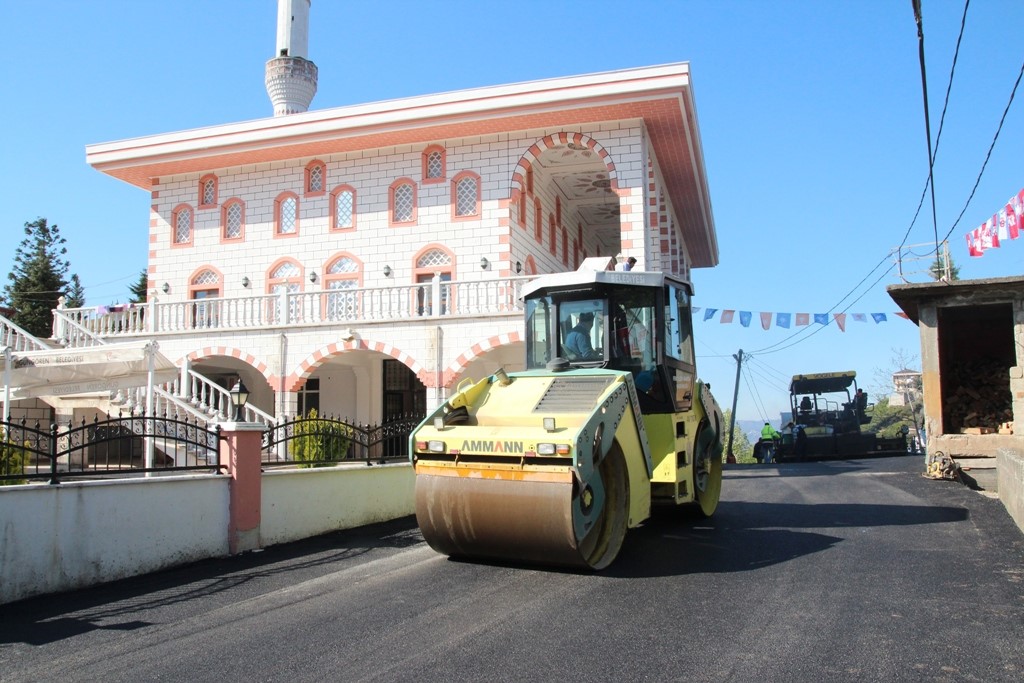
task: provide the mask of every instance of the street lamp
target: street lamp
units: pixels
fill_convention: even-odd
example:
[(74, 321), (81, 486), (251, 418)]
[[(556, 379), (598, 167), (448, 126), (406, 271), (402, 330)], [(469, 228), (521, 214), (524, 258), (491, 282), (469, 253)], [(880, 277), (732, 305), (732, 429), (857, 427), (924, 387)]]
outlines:
[(249, 392), (242, 381), (240, 376), (230, 391), (229, 394), (233, 408), (233, 421), (238, 422), (242, 421), (243, 416), (242, 412), (247, 402), (249, 396)]

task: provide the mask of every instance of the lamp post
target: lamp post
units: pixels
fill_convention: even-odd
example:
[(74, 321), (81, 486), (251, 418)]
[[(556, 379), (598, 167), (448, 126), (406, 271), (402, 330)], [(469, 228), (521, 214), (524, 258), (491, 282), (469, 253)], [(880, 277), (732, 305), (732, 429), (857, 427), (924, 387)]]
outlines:
[(243, 409), (247, 402), (249, 396), (249, 392), (242, 381), (240, 376), (230, 391), (229, 394), (233, 408), (233, 413), (232, 420), (236, 422), (242, 421), (243, 417)]

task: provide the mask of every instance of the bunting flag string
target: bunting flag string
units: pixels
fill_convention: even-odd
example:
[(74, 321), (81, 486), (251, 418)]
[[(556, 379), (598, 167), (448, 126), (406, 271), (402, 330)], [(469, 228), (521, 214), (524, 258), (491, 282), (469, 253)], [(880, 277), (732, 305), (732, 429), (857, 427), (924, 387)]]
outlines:
[(981, 257), (986, 250), (1000, 247), (1003, 241), (1017, 240), (1024, 225), (1024, 189), (1021, 189), (1017, 194), (1010, 198), (1004, 206), (978, 227), (968, 232), (966, 238), (969, 255), (973, 257)]
[[(866, 324), (869, 320), (877, 324), (888, 322), (890, 314), (885, 312), (857, 313), (799, 313), (762, 311), (757, 313), (763, 330), (770, 330), (773, 324), (777, 328), (787, 329), (803, 327), (812, 324), (827, 325), (834, 323), (840, 331), (845, 332), (848, 321)], [(694, 306), (692, 310), (695, 319), (701, 319), (705, 322), (717, 319), (720, 324), (731, 324), (738, 319), (741, 326), (750, 327), (755, 312), (732, 309), (724, 309)], [(908, 316), (900, 310), (891, 314), (909, 321)]]

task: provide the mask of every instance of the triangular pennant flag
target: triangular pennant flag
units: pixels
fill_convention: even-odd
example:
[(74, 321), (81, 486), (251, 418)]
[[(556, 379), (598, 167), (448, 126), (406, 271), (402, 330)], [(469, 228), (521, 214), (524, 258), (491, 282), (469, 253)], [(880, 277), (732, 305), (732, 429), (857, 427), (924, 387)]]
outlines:
[(712, 318), (718, 310), (717, 308), (705, 308), (704, 313), (703, 320), (706, 321)]
[(772, 313), (770, 312), (761, 312), (760, 314), (762, 329), (767, 330), (771, 327)]
[(875, 323), (887, 322), (887, 317), (885, 313), (872, 313), (871, 315)]
[(791, 320), (791, 313), (776, 313), (776, 326), (783, 328), (790, 328)]
[(809, 313), (797, 313), (795, 316), (795, 326), (805, 326), (809, 324)]
[(901, 318), (909, 320), (909, 316), (905, 313), (901, 311), (898, 311), (894, 313), (894, 314)]
[(852, 313), (852, 319), (857, 322), (866, 322), (866, 315), (863, 313)]
[(813, 315), (814, 319), (814, 323), (818, 324), (827, 325), (828, 323), (828, 313), (815, 313)]
[(731, 309), (727, 309), (722, 311), (720, 322), (724, 324), (727, 323), (732, 323), (734, 318), (735, 310)]
[(702, 309), (700, 306), (696, 306), (692, 307), (692, 309), (693, 314), (695, 314), (699, 313)]
[(841, 331), (845, 332), (846, 313), (834, 313), (833, 316), (838, 326)]
[(740, 322), (743, 327), (749, 327), (751, 322), (751, 318), (752, 314), (748, 311), (740, 311)]

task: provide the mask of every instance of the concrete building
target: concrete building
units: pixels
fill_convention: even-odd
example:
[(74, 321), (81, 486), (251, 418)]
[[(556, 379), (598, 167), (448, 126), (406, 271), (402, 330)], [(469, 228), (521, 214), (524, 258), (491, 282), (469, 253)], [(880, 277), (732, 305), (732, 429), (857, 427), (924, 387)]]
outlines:
[[(52, 341), (66, 346), (131, 339), (157, 341), (161, 353), (180, 367), (180, 378), (161, 399), (214, 412), (238, 377), (251, 390), (249, 419), (278, 419), (310, 410), (369, 423), (424, 410), (442, 400), (462, 379), (523, 366), (520, 288), (532, 275), (576, 268), (586, 256), (636, 257), (638, 269), (663, 270), (688, 278), (691, 269), (715, 266), (718, 248), (689, 68), (683, 63), (491, 87), (336, 108), (308, 111), (320, 75), (309, 57), (310, 0), (280, 0), (276, 52), (265, 68), (274, 117), (88, 145), (87, 162), (99, 171), (133, 185), (150, 196), (147, 304), (57, 310)], [(71, 413), (79, 403), (54, 402), (59, 413)], [(110, 407), (134, 399), (118, 395)]]

